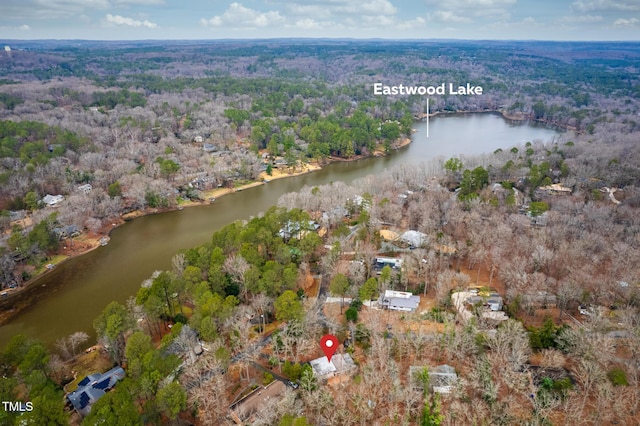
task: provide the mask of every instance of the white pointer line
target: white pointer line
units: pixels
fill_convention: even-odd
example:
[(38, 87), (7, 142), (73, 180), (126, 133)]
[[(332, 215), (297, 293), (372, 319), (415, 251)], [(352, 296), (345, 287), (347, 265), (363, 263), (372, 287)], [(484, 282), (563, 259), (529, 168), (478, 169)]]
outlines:
[(426, 128), (427, 134), (427, 139), (429, 136), (429, 98), (427, 98), (427, 130)]

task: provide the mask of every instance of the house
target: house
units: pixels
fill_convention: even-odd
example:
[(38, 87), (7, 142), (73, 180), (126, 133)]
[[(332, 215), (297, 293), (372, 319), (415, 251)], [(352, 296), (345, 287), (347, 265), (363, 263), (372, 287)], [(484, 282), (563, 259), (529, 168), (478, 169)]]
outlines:
[(546, 226), (548, 222), (548, 212), (545, 212), (537, 216), (533, 216), (530, 212), (527, 212), (527, 216), (530, 220), (530, 224), (533, 226), (540, 226), (538, 227)]
[(384, 308), (391, 310), (406, 311), (414, 311), (420, 305), (420, 296), (415, 296), (409, 292), (403, 292), (390, 290), (386, 290), (380, 299), (380, 305)]
[(102, 374), (97, 373), (87, 376), (78, 383), (78, 388), (74, 391), (67, 395), (67, 398), (77, 412), (83, 417), (89, 414), (92, 405), (109, 390), (113, 388), (117, 382), (125, 377), (125, 371), (120, 367), (116, 367)]
[(75, 225), (70, 225), (65, 227), (57, 227), (53, 229), (53, 233), (55, 234), (57, 238), (61, 240), (67, 238), (72, 238), (76, 237), (81, 234), (81, 230)]
[(400, 269), (403, 263), (402, 259), (398, 258), (384, 257), (376, 257), (375, 260), (374, 269), (378, 271), (382, 270), (385, 266), (389, 266), (393, 269)]
[(544, 192), (548, 194), (571, 194), (572, 190), (571, 188), (565, 187), (560, 184), (552, 184), (547, 186), (539, 187), (539, 190)]
[(429, 368), (421, 366), (410, 366), (410, 382), (413, 388), (423, 389), (424, 385), (421, 376), (422, 372), (426, 369), (428, 374), (428, 387), (431, 392), (442, 394), (449, 394), (455, 387), (458, 381), (458, 377), (453, 367), (445, 364), (433, 368)]
[(92, 190), (92, 185), (88, 183), (78, 186), (77, 189), (78, 191), (83, 193), (86, 194), (90, 193)]
[(276, 168), (282, 168), (287, 166), (287, 162), (284, 158), (280, 157), (276, 157), (273, 163), (273, 167)]
[(337, 353), (332, 356), (331, 361), (325, 356), (313, 360), (309, 362), (315, 376), (320, 381), (327, 381), (334, 377), (349, 375), (356, 370), (356, 366), (349, 354), (343, 354)]
[(488, 307), (492, 311), (501, 311), (503, 307), (503, 300), (501, 296), (497, 293), (493, 292), (491, 292), (486, 302)]
[(279, 231), (279, 236), (284, 239), (288, 240), (292, 238), (301, 239), (310, 231), (316, 231), (320, 228), (319, 224), (312, 220), (309, 220), (305, 222), (295, 221), (288, 221)]
[(203, 354), (203, 348), (202, 344), (199, 340), (196, 332), (192, 328), (187, 325), (182, 325), (180, 332), (164, 350), (165, 354), (173, 354), (179, 357), (184, 361), (190, 364), (194, 362), (197, 356)]
[(403, 233), (398, 239), (411, 247), (421, 247), (428, 242), (428, 236), (420, 231), (410, 230)]
[(50, 207), (54, 207), (61, 203), (64, 200), (64, 196), (60, 195), (53, 195), (47, 194), (42, 200), (43, 203)]
[(217, 151), (218, 151), (218, 149), (215, 145), (208, 143), (204, 143), (203, 146), (203, 151), (206, 153), (213, 153)]

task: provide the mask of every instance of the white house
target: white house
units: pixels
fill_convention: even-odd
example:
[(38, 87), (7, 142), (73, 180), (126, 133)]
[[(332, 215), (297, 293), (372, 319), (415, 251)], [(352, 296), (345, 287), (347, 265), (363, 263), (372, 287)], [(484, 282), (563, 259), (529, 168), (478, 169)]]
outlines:
[(64, 196), (60, 195), (53, 195), (47, 194), (42, 200), (42, 202), (48, 206), (53, 207), (57, 206), (59, 204), (64, 200)]
[(399, 238), (403, 242), (413, 247), (421, 247), (426, 244), (427, 244), (428, 240), (428, 235), (418, 231), (412, 230), (408, 230), (402, 234)]
[(90, 193), (92, 190), (92, 185), (88, 183), (78, 186), (77, 189), (78, 191), (83, 193), (86, 194)]
[(414, 311), (419, 306), (420, 300), (420, 296), (415, 296), (409, 292), (403, 292), (391, 290), (386, 290), (384, 294), (380, 298), (380, 305), (384, 308), (392, 310), (405, 311)]
[(381, 269), (385, 266), (389, 266), (393, 269), (397, 269), (401, 267), (403, 262), (401, 258), (381, 257), (376, 257), (375, 260), (375, 267)]
[(348, 374), (355, 370), (356, 366), (349, 354), (343, 354), (335, 353), (332, 357), (330, 362), (325, 356), (310, 361), (310, 365), (312, 368), (314, 374), (318, 380), (326, 380), (336, 376)]

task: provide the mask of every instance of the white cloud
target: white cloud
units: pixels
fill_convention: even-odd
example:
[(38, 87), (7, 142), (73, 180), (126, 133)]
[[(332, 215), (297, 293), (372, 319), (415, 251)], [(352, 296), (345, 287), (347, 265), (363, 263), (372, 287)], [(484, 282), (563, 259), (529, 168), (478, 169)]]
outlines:
[(221, 15), (215, 16), (208, 20), (204, 19), (200, 21), (202, 25), (207, 26), (219, 27), (226, 26), (250, 28), (270, 26), (276, 24), (284, 24), (285, 18), (281, 15), (279, 11), (272, 11), (262, 12), (248, 8), (237, 2), (230, 4), (226, 11)]
[(627, 19), (619, 18), (621, 19), (617, 19), (614, 23), (614, 25), (618, 26), (629, 27), (636, 27), (640, 23), (640, 19), (634, 18)]
[(469, 23), (473, 21), (470, 18), (458, 15), (453, 12), (448, 10), (444, 11), (443, 10), (439, 10), (434, 13), (430, 16), (435, 20), (440, 22), (455, 23)]
[(569, 23), (594, 23), (603, 21), (603, 17), (599, 15), (579, 15), (575, 16), (565, 16), (559, 19), (560, 22)]
[(388, 27), (395, 26), (397, 22), (394, 17), (390, 17), (386, 15), (376, 15), (374, 16), (362, 16), (362, 22), (366, 25), (372, 27)]
[(321, 28), (321, 27), (320, 23), (319, 23), (313, 19), (309, 18), (304, 18), (306, 19), (301, 19), (296, 21), (294, 25), (294, 27), (307, 30), (308, 29), (317, 29)]
[(98, 10), (105, 11), (115, 7), (124, 8), (132, 6), (157, 6), (165, 3), (165, 0), (0, 0), (1, 19), (26, 19), (55, 20)]
[(429, 6), (433, 6), (450, 10), (470, 10), (476, 8), (499, 8), (509, 6), (515, 4), (517, 0), (449, 0), (445, 1), (439, 0), (425, 0), (425, 3)]
[(105, 18), (107, 22), (111, 24), (128, 26), (133, 27), (144, 27), (154, 29), (152, 28), (157, 28), (158, 24), (145, 20), (142, 21), (131, 18), (118, 15), (107, 14)]
[(517, 0), (449, 0), (445, 1), (437, 0), (425, 0), (425, 4), (435, 10), (429, 14), (430, 20), (450, 24), (467, 24), (472, 22), (499, 21), (506, 21), (510, 19), (509, 8), (515, 4)]
[(397, 28), (401, 30), (409, 30), (417, 28), (424, 27), (426, 23), (425, 19), (421, 17), (417, 17), (416, 19), (408, 21), (401, 21), (401, 22), (397, 24)]
[(576, 0), (571, 5), (572, 9), (583, 12), (598, 11), (640, 11), (640, 3), (636, 0)]
[(331, 12), (330, 8), (318, 5), (314, 5), (298, 4), (291, 3), (287, 5), (288, 12), (292, 15), (306, 17), (323, 18), (327, 18), (331, 16)]
[(25, 24), (22, 25), (17, 28), (22, 31), (28, 31), (32, 28), (29, 25)]
[(115, 5), (160, 5), (165, 4), (165, 0), (111, 0), (111, 2)]
[(66, 18), (70, 15), (80, 13), (86, 9), (105, 9), (109, 7), (109, 0), (88, 0), (86, 1), (78, 0), (1, 0), (1, 14), (0, 19), (29, 20), (37, 19), (48, 20)]
[(346, 18), (346, 15), (353, 15), (354, 18), (365, 16), (378, 16), (382, 15), (393, 16), (397, 14), (398, 10), (389, 0), (338, 0), (316, 1), (312, 0), (303, 2), (299, 1), (283, 2), (279, 1), (274, 3), (283, 5), (290, 14), (314, 18), (331, 16), (341, 18)]
[(395, 15), (397, 12), (397, 8), (391, 3), (387, 0), (374, 0), (370, 1), (357, 4), (355, 1), (353, 5), (357, 7), (356, 11), (364, 14), (387, 15)]

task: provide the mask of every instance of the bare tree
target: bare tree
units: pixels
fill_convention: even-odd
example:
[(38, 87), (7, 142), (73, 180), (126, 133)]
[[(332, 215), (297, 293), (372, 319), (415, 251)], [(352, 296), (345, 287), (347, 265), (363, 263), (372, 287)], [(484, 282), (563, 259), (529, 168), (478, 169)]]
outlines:
[(223, 270), (232, 277), (233, 281), (240, 286), (240, 296), (243, 301), (247, 301), (247, 295), (248, 291), (246, 284), (245, 276), (250, 267), (249, 263), (239, 254), (233, 254), (226, 258), (223, 266)]

